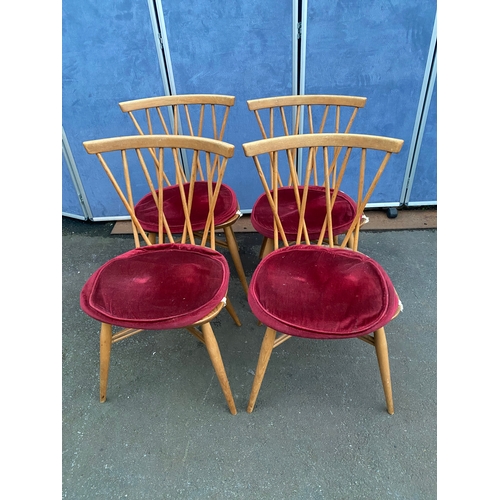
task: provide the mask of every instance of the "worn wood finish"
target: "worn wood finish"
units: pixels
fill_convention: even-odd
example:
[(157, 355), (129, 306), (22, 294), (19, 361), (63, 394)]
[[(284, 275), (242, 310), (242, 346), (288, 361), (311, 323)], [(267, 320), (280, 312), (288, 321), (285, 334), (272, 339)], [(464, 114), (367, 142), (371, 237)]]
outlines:
[[(169, 228), (168, 215), (163, 213), (163, 189), (165, 185), (164, 171), (169, 170), (180, 190), (185, 218), (184, 228), (180, 243), (197, 244), (215, 249), (214, 210), (227, 162), (234, 152), (234, 146), (214, 139), (198, 137), (172, 135), (134, 136), (88, 141), (83, 144), (89, 154), (95, 154), (131, 217), (136, 248), (144, 245), (149, 246), (165, 242), (177, 242)], [(237, 326), (242, 325), (234, 309), (227, 297), (207, 315), (185, 328), (206, 346), (231, 413), (235, 414), (236, 410), (218, 346), (210, 323), (226, 305)], [(181, 149), (190, 161), (194, 173), (197, 168), (203, 170), (207, 182), (209, 210), (204, 230), (196, 240), (190, 221), (193, 188), (196, 177), (194, 174), (189, 177), (191, 182), (186, 196), (183, 187), (185, 179), (180, 154)], [(154, 197), (158, 210), (158, 234), (147, 233), (142, 226), (135, 214), (135, 202), (139, 199), (134, 193), (137, 182), (137, 177), (132, 181), (133, 173), (143, 175), (147, 185)], [(100, 401), (104, 402), (106, 397), (111, 349), (112, 344), (141, 332), (139, 328), (122, 328), (112, 334), (113, 326), (102, 322), (100, 340)]]
[[(245, 155), (253, 158), (274, 218), (274, 243), (263, 242), (261, 253), (265, 255), (281, 246), (302, 245), (325, 245), (330, 247), (339, 246), (345, 249), (352, 240), (351, 251), (356, 252), (359, 238), (359, 224), (356, 220), (362, 215), (368, 201), (389, 161), (391, 155), (400, 151), (403, 144), (402, 140), (379, 136), (341, 133), (320, 133), (276, 137), (243, 144)], [(296, 195), (298, 217), (297, 241), (289, 241), (284, 232), (278, 208), (279, 204), (279, 177), (277, 172), (280, 167), (280, 163), (290, 170), (294, 170), (293, 153), (299, 149), (303, 149), (307, 158), (304, 177), (300, 185), (303, 189), (302, 197)], [(331, 209), (341, 188), (346, 172), (353, 170), (357, 177), (357, 191), (354, 195), (357, 206), (357, 216), (346, 232), (340, 243), (333, 234)], [(310, 240), (305, 222), (305, 208), (309, 187), (315, 183), (313, 172), (315, 168), (322, 169), (325, 181), (325, 204), (327, 208), (322, 232), (318, 241), (314, 242)], [(388, 413), (394, 414), (388, 351), (384, 328), (380, 328), (371, 335), (359, 335), (359, 339), (375, 347)], [(263, 340), (248, 404), (247, 411), (252, 413), (262, 383), (272, 350), (291, 336), (282, 334), (276, 339), (276, 331), (268, 327)], [(299, 186), (299, 181), (294, 173), (290, 172), (291, 184), (296, 192)], [(332, 176), (331, 163), (335, 163), (335, 172)], [(403, 309), (401, 303), (394, 317)]]
[[(186, 94), (182, 95), (151, 97), (118, 103), (120, 108), (129, 115), (140, 136), (147, 134), (182, 135), (197, 137), (208, 137), (222, 141), (226, 127), (229, 113), (235, 102), (235, 96), (212, 94)], [(233, 231), (225, 229), (235, 223), (241, 215), (239, 209), (230, 218), (215, 227), (215, 231), (223, 231), (225, 240), (221, 239), (215, 239), (217, 245), (229, 248), (232, 259), (242, 286), (246, 294), (248, 293), (248, 284), (239, 253), (237, 242)], [(194, 164), (190, 167), (195, 170), (201, 181), (205, 180), (205, 175), (199, 164)], [(166, 176), (165, 180), (168, 186), (173, 181)], [(155, 157), (155, 152), (151, 149), (149, 153)]]

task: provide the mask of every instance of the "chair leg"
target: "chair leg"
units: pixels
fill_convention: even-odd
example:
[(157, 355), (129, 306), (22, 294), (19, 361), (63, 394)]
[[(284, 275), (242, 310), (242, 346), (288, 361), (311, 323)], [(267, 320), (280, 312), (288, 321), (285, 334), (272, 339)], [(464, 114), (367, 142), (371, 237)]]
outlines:
[(393, 403), (390, 371), (388, 350), (385, 332), (384, 328), (380, 328), (374, 332), (375, 347), (380, 371), (384, 391), (386, 400), (387, 410), (390, 415), (394, 414), (394, 407)]
[(225, 306), (228, 312), (237, 326), (241, 326), (241, 322), (229, 298), (229, 297), (226, 296), (226, 306)]
[(274, 345), (276, 334), (276, 330), (268, 327), (266, 330), (264, 338), (262, 343), (253, 383), (247, 408), (247, 412), (250, 413), (253, 411), (255, 404), (266, 370)]
[(231, 414), (236, 415), (236, 408), (222, 359), (218, 345), (210, 323), (206, 323), (201, 325), (206, 347), (210, 358), (228, 405)]
[(264, 237), (263, 238), (261, 243), (261, 247), (259, 253), (259, 259), (262, 259), (265, 247), (268, 240), (268, 238)]
[(274, 248), (274, 243), (272, 239), (265, 237), (264, 236), (261, 246), (259, 257), (261, 260), (269, 254)]
[(354, 250), (354, 236), (352, 233), (351, 236), (349, 238), (347, 245), (347, 247)]
[(229, 250), (239, 278), (242, 284), (244, 291), (248, 296), (248, 285), (245, 274), (242, 264), (237, 243), (235, 237), (234, 232), (231, 225), (226, 227), (224, 227), (224, 231)]
[(100, 402), (102, 403), (106, 401), (107, 384), (108, 378), (110, 360), (112, 337), (112, 328), (111, 324), (101, 323), (100, 346)]

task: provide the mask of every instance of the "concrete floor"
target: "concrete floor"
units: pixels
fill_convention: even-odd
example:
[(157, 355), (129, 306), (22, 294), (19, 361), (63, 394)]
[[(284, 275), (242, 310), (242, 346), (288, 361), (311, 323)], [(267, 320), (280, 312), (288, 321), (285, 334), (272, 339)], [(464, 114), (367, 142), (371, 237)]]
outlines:
[[(245, 411), (264, 329), (253, 317), (235, 272), (231, 276), (230, 297), (244, 325), (236, 327), (224, 309), (213, 323), (239, 414), (230, 415), (204, 346), (185, 331), (144, 332), (113, 346), (107, 401), (100, 405), (98, 391), (99, 351), (99, 324), (79, 309), (79, 293), (87, 278), (108, 259), (133, 247), (131, 235), (112, 235), (113, 223), (92, 223), (63, 218), (62, 233), (63, 338), (62, 389), (62, 497), (69, 499), (346, 499), (432, 499), (437, 497), (436, 378), (436, 229), (363, 232), (359, 249), (379, 261), (388, 272), (404, 304), (404, 311), (386, 327), (390, 354), (395, 414), (387, 414), (374, 348), (356, 339), (340, 341), (315, 341), (293, 338), (274, 350), (253, 414)], [(258, 262), (260, 238), (250, 231), (236, 234), (248, 280)]]

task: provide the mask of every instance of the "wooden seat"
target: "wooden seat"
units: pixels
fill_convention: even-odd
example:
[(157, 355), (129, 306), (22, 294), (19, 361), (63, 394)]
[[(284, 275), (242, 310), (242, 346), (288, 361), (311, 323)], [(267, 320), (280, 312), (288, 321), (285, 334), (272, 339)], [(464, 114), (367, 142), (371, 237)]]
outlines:
[[(264, 98), (247, 101), (249, 110), (254, 112), (263, 139), (307, 133), (349, 133), (359, 109), (365, 107), (366, 97), (334, 95), (294, 95)], [(324, 179), (322, 173), (313, 166), (308, 204), (305, 208), (305, 222), (311, 238), (315, 239), (320, 232), (326, 209), (322, 192), (324, 188)], [(289, 240), (295, 241), (298, 216), (295, 210), (295, 195), (290, 174), (288, 170), (278, 173), (278, 188), (281, 192), (278, 210), (281, 216), (284, 231)], [(261, 257), (265, 256), (272, 249), (273, 227), (273, 216), (264, 192), (256, 201), (252, 209), (251, 218), (252, 225), (263, 237)], [(352, 198), (340, 190), (334, 207), (333, 230), (335, 237), (345, 233), (355, 215), (356, 205)], [(298, 192), (301, 193), (304, 169), (302, 156), (295, 151), (291, 151), (295, 169), (293, 174), (298, 176)], [(358, 223), (362, 225), (369, 220), (363, 213)], [(357, 241), (352, 238), (348, 245), (353, 248), (357, 248)], [(336, 161), (331, 164), (332, 171), (331, 175), (335, 177)]]
[[(402, 305), (388, 274), (379, 264), (368, 256), (347, 247), (348, 240), (359, 231), (359, 219), (392, 154), (400, 151), (404, 141), (391, 138), (353, 134), (305, 134), (261, 140), (245, 144), (243, 148), (246, 155), (253, 158), (274, 220), (273, 250), (261, 260), (250, 281), (248, 298), (251, 309), (255, 315), (266, 327), (247, 410), (253, 411), (272, 350), (283, 342), (294, 336), (319, 340), (357, 338), (375, 346), (388, 412), (394, 413), (387, 346), (384, 327), (402, 310)], [(342, 241), (336, 245), (332, 210), (348, 171), (358, 179), (357, 191), (350, 194), (356, 201), (355, 216), (350, 224)], [(321, 169), (325, 178), (324, 203), (326, 208), (317, 241), (313, 241), (305, 217), (314, 166)], [(290, 241), (284, 227), (279, 209), (282, 191), (278, 189), (280, 164), (290, 171), (296, 199), (297, 224), (294, 233), (294, 241)], [(297, 176), (292, 174), (295, 168), (294, 155), (300, 149), (304, 150), (305, 166), (304, 180), (300, 194)], [(334, 181), (330, 178), (331, 163), (338, 161), (338, 171)], [(264, 170), (270, 170), (270, 183), (266, 181)]]
[[(112, 344), (145, 330), (160, 330), (185, 329), (205, 345), (213, 365), (231, 414), (236, 414), (236, 409), (217, 342), (210, 323), (226, 305), (237, 325), (241, 324), (227, 297), (229, 278), (229, 268), (226, 258), (215, 249), (214, 213), (228, 159), (233, 156), (234, 146), (217, 140), (181, 136), (147, 135), (104, 139), (84, 142), (84, 147), (89, 154), (95, 154), (108, 176), (131, 218), (135, 248), (106, 262), (88, 279), (81, 292), (80, 303), (83, 311), (101, 323), (100, 354), (100, 401), (106, 401), (108, 374)], [(205, 173), (206, 218), (200, 241), (196, 238), (190, 221), (194, 203), (195, 188), (200, 189), (193, 176), (185, 183), (181, 154), (188, 160), (192, 171), (200, 167)], [(156, 208), (157, 242), (152, 242), (136, 213), (136, 189), (148, 188)], [(183, 216), (182, 228), (177, 218), (173, 225), (181, 234), (180, 241), (175, 240), (169, 218), (170, 213), (162, 210), (166, 172), (171, 173), (176, 182), (169, 189), (178, 192)]]
[[(218, 140), (223, 140), (229, 112), (235, 101), (234, 96), (198, 94), (200, 95), (183, 95), (152, 97), (119, 103), (120, 109), (129, 115), (135, 127), (140, 135), (149, 134), (182, 135), (212, 138)], [(232, 225), (241, 217), (237, 196), (231, 187), (223, 183), (220, 187), (219, 197), (215, 209), (215, 231), (224, 232), (225, 239), (216, 239), (217, 245), (228, 248), (243, 289), (248, 293), (248, 286)], [(154, 242), (157, 232), (155, 214), (156, 208), (152, 196), (148, 193), (136, 209), (136, 215)], [(182, 220), (182, 208), (178, 191), (166, 187), (164, 197), (164, 210), (170, 214), (172, 219)], [(207, 212), (206, 199), (202, 197), (195, 197), (196, 206), (193, 208), (191, 224), (196, 234), (203, 228)], [(183, 155), (181, 155), (185, 173), (189, 168)], [(204, 183), (203, 172), (199, 171), (197, 181)], [(172, 231), (177, 233), (177, 228), (172, 225)], [(166, 178), (167, 186), (170, 186), (170, 180)], [(204, 191), (203, 185), (198, 188)]]

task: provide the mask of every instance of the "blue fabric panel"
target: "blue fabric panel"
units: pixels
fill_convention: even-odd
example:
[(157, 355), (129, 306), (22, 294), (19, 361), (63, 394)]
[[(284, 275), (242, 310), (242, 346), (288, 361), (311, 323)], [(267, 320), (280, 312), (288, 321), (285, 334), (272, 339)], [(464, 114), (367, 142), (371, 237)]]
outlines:
[(95, 155), (87, 155), (82, 145), (82, 141), (121, 135), (135, 135), (136, 131), (129, 117), (118, 108), (119, 101), (164, 94), (147, 1), (124, 0), (107, 2), (96, 0), (77, 1), (65, 0), (62, 6), (62, 118), (68, 141), (94, 217), (111, 217), (127, 214)]
[(435, 83), (433, 93), (422, 138), (422, 142), (416, 167), (409, 199), (409, 203), (428, 202), (437, 202), (437, 96), (437, 82)]
[(242, 209), (250, 209), (263, 189), (252, 160), (245, 157), (241, 145), (245, 142), (260, 139), (261, 135), (252, 112), (248, 110), (246, 100), (292, 93), (292, 2), (258, 2), (254, 0), (243, 2), (225, 0), (214, 2), (207, 0), (186, 0), (181, 2), (163, 2), (164, 15), (176, 89), (177, 94), (200, 93), (213, 93), (235, 95), (236, 101), (229, 116), (224, 140), (236, 146), (235, 154), (226, 171), (225, 182), (235, 190)]
[(432, 33), (436, 9), (435, 0), (347, 0), (343, 1), (321, 0), (308, 0), (305, 92), (313, 94), (341, 94), (365, 96), (367, 100), (366, 106), (358, 114), (351, 132), (390, 136), (403, 139), (405, 143), (401, 152), (393, 157), (370, 201), (376, 203), (398, 204), (401, 196), (406, 167)]
[(72, 179), (65, 159), (63, 154), (62, 163), (62, 212), (69, 215), (84, 217), (85, 215)]

